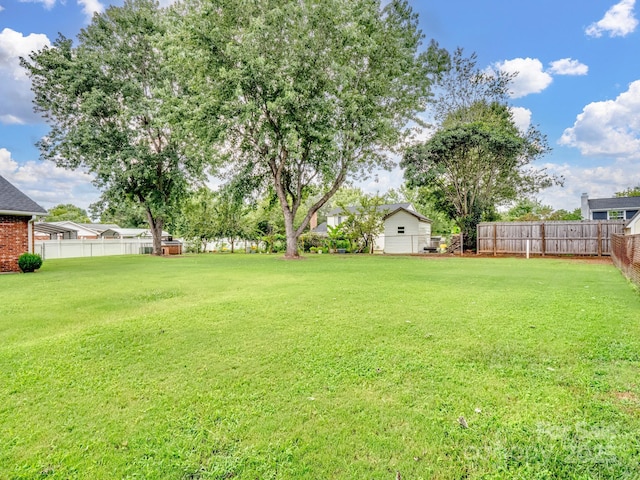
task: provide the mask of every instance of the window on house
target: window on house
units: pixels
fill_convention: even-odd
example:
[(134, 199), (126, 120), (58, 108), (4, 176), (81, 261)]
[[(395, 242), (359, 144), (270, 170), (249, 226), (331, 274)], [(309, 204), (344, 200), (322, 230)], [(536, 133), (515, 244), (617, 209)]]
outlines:
[(403, 226), (398, 226), (397, 229), (397, 233), (400, 234), (404, 234), (405, 232), (405, 227)]
[(593, 217), (593, 220), (607, 220), (607, 212), (605, 211), (603, 212), (594, 212), (592, 213)]
[(610, 211), (609, 214), (609, 219), (611, 220), (622, 219), (624, 218), (623, 214), (625, 213), (621, 211)]
[(626, 219), (630, 219), (632, 218), (637, 214), (638, 210), (627, 210), (625, 213), (625, 217)]

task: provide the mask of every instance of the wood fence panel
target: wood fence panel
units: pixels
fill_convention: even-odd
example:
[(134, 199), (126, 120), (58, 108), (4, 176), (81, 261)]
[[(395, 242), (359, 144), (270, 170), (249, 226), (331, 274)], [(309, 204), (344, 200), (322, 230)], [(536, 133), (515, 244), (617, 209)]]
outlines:
[(560, 221), (516, 222), (484, 222), (477, 225), (477, 247), (478, 253), (487, 254), (525, 254), (528, 241), (530, 253), (536, 255), (611, 255), (611, 235), (623, 233), (625, 221), (621, 220), (613, 221)]

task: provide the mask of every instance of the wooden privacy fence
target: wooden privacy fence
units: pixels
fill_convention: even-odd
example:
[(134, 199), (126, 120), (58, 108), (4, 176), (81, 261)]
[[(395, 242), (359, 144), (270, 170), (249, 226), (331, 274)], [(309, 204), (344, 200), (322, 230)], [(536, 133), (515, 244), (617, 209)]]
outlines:
[(616, 234), (622, 234), (624, 230), (625, 220), (615, 220), (613, 221), (545, 221), (523, 222), (483, 222), (477, 225), (477, 252), (483, 254), (526, 254), (528, 245), (530, 254), (545, 255), (611, 255), (611, 235)]
[(613, 262), (629, 280), (640, 286), (640, 235), (622, 235), (614, 234), (612, 238), (612, 252), (611, 254)]

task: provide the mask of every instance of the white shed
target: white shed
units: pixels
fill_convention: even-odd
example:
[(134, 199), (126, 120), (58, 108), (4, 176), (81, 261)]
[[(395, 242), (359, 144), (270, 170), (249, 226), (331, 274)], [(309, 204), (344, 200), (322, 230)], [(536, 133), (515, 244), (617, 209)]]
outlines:
[(389, 254), (402, 254), (423, 253), (426, 247), (430, 246), (431, 238), (431, 220), (415, 211), (400, 207), (384, 216), (384, 239), (383, 252)]

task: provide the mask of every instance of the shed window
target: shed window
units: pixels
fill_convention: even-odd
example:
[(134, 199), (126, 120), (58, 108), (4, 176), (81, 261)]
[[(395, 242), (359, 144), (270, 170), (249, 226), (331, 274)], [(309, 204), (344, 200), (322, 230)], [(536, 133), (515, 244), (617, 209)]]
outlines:
[(404, 234), (405, 232), (405, 227), (403, 226), (398, 226), (397, 229), (397, 233), (400, 234)]

